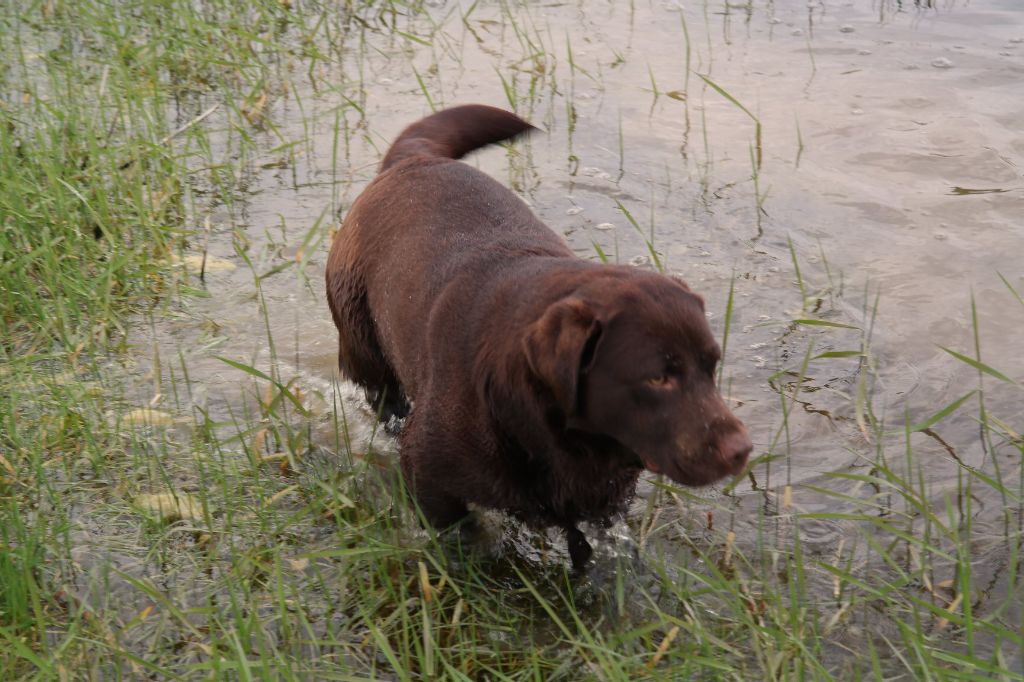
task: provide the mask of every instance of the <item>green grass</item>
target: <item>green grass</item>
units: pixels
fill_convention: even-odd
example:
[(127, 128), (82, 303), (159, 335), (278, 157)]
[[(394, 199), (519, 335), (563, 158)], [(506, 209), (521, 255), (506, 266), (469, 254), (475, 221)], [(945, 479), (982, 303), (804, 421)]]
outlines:
[[(320, 301), (317, 272), (330, 227), (327, 207), (343, 207), (372, 169), (372, 148), (385, 146), (367, 105), (376, 54), (386, 54), (409, 71), (397, 97), (419, 113), (452, 100), (460, 62), (459, 29), (484, 42), (503, 26), (514, 49), (487, 68), (511, 106), (565, 128), (566, 150), (555, 162), (570, 179), (594, 152), (576, 125), (575, 89), (601, 87), (602, 70), (640, 63), (656, 93), (655, 74), (643, 59), (584, 57), (580, 35), (566, 35), (563, 55), (538, 11), (508, 3), (493, 12), (481, 3), (425, 18), (417, 2), (308, 3), (297, 0), (103, 3), (85, 1), (6, 5), (0, 24), (0, 665), (0, 679), (699, 680), (1021, 679), (1024, 511), (1019, 383), (983, 350), (985, 333), (972, 306), (973, 346), (943, 351), (977, 381), (927, 413), (885, 413), (871, 331), (879, 318), (878, 297), (865, 291), (861, 314), (822, 250), (817, 268), (791, 239), (779, 253), (790, 277), (788, 317), (767, 322), (782, 353), (765, 375), (775, 404), (749, 473), (714, 496), (650, 478), (628, 519), (608, 532), (587, 579), (573, 580), (560, 539), (485, 515), (485, 542), (466, 545), (425, 531), (399, 489), (393, 442), (381, 434), (357, 436), (367, 423), (341, 386), (318, 385), (300, 370), (311, 336), (282, 335), (276, 298), (294, 290)], [(849, 449), (852, 466), (794, 485), (797, 419), (818, 408), (820, 391), (834, 395), (835, 450)], [(256, 226), (245, 222), (248, 182), (263, 166), (283, 169), (277, 181), (288, 187), (321, 183), (316, 218), (296, 229), (289, 214)], [(644, 208), (624, 193), (607, 199), (606, 214), (633, 227), (614, 234), (616, 255), (648, 255), (654, 268), (684, 265), (665, 253), (668, 216), (657, 216), (652, 188), (649, 231), (636, 222)], [(240, 267), (222, 304), (257, 329), (238, 343), (197, 305), (220, 290), (177, 261), (216, 248)], [(953, 485), (933, 481), (923, 444), (939, 441), (951, 420), (970, 423), (985, 457), (952, 464)], [(737, 274), (717, 292), (730, 359), (741, 357), (742, 279)], [(704, 82), (755, 121), (751, 177), (759, 217), (766, 195), (756, 184), (770, 164), (768, 131), (731, 94), (705, 77)], [(627, 172), (639, 157), (620, 112), (609, 128), (610, 163)], [(327, 139), (331, 180), (298, 168)], [(705, 186), (712, 181), (714, 142), (703, 125)], [(1020, 292), (1003, 277), (1006, 309), (1024, 312)], [(518, 166), (514, 178), (528, 191), (548, 180)], [(724, 393), (736, 390), (729, 363), (718, 377)], [(583, 237), (603, 261), (609, 245)], [(690, 35), (684, 18), (680, 38), (691, 61)]]

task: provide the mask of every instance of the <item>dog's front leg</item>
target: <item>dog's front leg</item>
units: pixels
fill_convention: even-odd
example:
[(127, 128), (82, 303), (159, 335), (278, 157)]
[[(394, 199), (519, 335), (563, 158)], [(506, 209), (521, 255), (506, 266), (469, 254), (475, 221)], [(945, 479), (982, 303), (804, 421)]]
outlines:
[(567, 540), (569, 554), (572, 562), (573, 572), (577, 574), (581, 574), (585, 571), (585, 567), (592, 555), (593, 551), (591, 546), (582, 532), (574, 525), (568, 525), (564, 528)]
[(458, 523), (469, 514), (465, 500), (451, 493), (449, 483), (459, 472), (447, 458), (450, 446), (443, 434), (434, 432), (429, 428), (430, 420), (422, 417), (426, 410), (417, 408), (409, 416), (401, 434), (400, 443), (400, 452), (402, 471), (406, 488), (419, 507), (428, 523), (439, 531)]

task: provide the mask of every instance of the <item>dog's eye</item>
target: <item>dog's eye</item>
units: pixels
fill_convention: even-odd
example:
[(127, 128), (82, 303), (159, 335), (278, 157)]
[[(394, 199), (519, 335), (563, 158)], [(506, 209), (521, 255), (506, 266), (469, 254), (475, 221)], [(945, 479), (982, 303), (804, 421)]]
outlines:
[(670, 386), (672, 382), (672, 377), (666, 374), (665, 374), (645, 380), (647, 384), (652, 387), (661, 389)]

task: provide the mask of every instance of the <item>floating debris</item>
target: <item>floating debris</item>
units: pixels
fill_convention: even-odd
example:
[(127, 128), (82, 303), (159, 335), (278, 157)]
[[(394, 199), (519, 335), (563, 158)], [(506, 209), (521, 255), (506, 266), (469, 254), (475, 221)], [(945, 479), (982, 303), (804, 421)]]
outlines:
[(121, 423), (133, 426), (137, 425), (152, 426), (167, 426), (173, 423), (173, 418), (169, 413), (149, 408), (139, 408), (126, 413), (121, 419)]
[(931, 62), (931, 65), (936, 68), (946, 69), (951, 68), (954, 66), (953, 62), (949, 59), (944, 57), (940, 57), (935, 59)]
[(185, 493), (166, 493), (142, 494), (137, 496), (133, 502), (138, 510), (157, 521), (163, 523), (170, 523), (181, 520), (194, 521), (201, 520), (203, 516), (202, 506), (195, 496)]
[(1009, 189), (1001, 188), (968, 188), (956, 186), (952, 186), (949, 194), (963, 196), (970, 195), (987, 194), (1004, 193), (1010, 191)]
[(171, 261), (177, 264), (183, 264), (188, 271), (193, 272), (202, 272), (231, 271), (236, 269), (237, 267), (233, 262), (206, 254), (204, 268), (204, 258), (202, 254), (190, 254), (182, 258), (172, 254)]

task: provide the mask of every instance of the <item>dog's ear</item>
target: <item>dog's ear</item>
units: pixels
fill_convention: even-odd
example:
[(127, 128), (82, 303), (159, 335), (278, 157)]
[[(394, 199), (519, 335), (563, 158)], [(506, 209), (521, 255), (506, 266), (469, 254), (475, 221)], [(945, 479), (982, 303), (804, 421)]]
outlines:
[(576, 408), (577, 390), (580, 372), (588, 368), (594, 359), (596, 342), (601, 332), (601, 325), (590, 306), (579, 298), (565, 298), (549, 306), (542, 316), (529, 327), (523, 341), (523, 349), (531, 371), (549, 387), (559, 404), (568, 416), (573, 414)]

